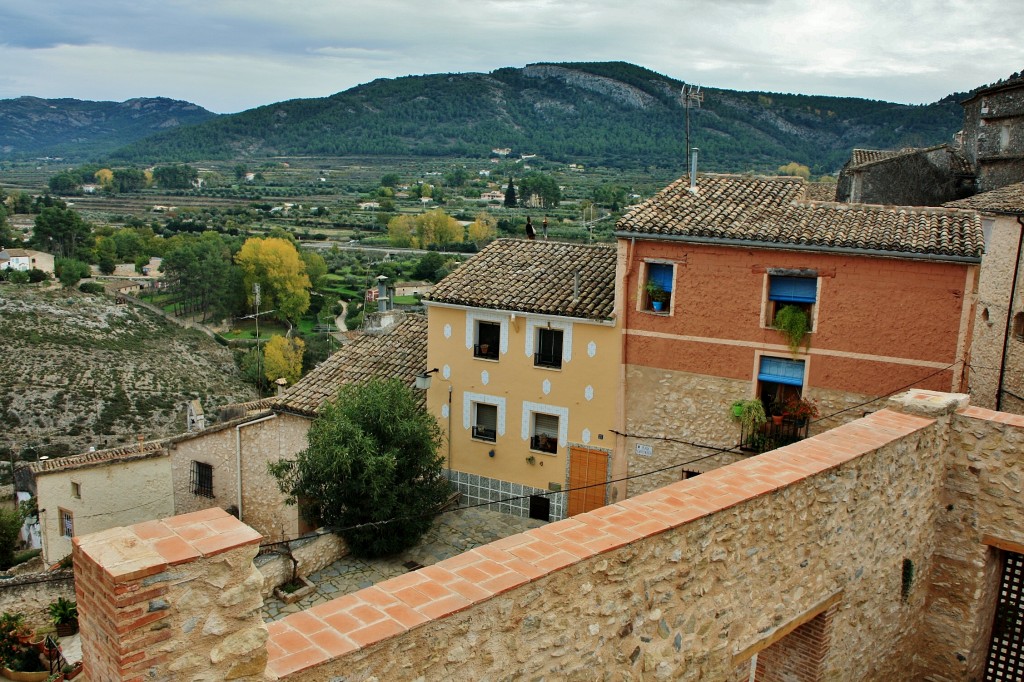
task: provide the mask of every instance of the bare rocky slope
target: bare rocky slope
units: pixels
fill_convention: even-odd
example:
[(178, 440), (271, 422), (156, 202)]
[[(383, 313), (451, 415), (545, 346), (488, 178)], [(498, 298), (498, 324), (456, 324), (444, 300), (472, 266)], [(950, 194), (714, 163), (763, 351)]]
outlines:
[(83, 452), (91, 446), (102, 448), (133, 442), (140, 436), (151, 439), (184, 431), (186, 401), (199, 397), (208, 414), (223, 404), (256, 398), (253, 388), (241, 380), (230, 352), (200, 332), (184, 329), (144, 309), (128, 305), (116, 305), (110, 297), (52, 288), (48, 289), (0, 284), (0, 356), (3, 360), (0, 382), (0, 445), (19, 451), (27, 446), (50, 456)]

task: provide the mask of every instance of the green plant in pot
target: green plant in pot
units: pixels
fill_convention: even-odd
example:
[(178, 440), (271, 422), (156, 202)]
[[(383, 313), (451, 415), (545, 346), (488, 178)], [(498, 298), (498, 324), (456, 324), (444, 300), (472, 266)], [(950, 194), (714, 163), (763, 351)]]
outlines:
[(798, 306), (792, 305), (785, 305), (776, 312), (773, 326), (784, 335), (792, 352), (796, 354), (809, 329), (809, 320), (806, 312)]
[(67, 599), (63, 597), (59, 597), (56, 601), (49, 604), (48, 609), (51, 619), (55, 626), (59, 636), (69, 636), (74, 634), (78, 629), (78, 615), (76, 602)]
[(739, 421), (746, 431), (750, 431), (766, 423), (767, 419), (761, 399), (753, 399), (742, 401), (742, 408)]
[(646, 283), (645, 288), (651, 303), (652, 309), (656, 312), (660, 312), (664, 310), (670, 298), (670, 292), (666, 291), (662, 285), (652, 279)]

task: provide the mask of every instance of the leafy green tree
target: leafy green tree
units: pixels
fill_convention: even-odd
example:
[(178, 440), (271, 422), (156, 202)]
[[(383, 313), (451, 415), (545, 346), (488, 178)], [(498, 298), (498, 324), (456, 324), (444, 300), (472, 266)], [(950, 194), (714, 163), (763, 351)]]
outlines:
[(2, 197), (0, 197), (0, 249), (20, 245), (21, 241), (19, 237), (9, 223), (7, 215), (7, 210), (2, 201)]
[(43, 209), (36, 218), (32, 237), (30, 243), (35, 247), (59, 257), (74, 258), (82, 251), (88, 250), (92, 245), (91, 226), (83, 220), (79, 214), (72, 209), (51, 207)]
[(355, 556), (379, 557), (393, 554), (413, 546), (430, 529), (433, 516), (450, 494), (450, 487), (443, 475), (443, 460), (439, 453), (443, 435), (435, 419), (428, 413), (413, 390), (396, 379), (376, 379), (360, 384), (343, 385), (336, 399), (325, 404), (307, 434), (308, 446), (293, 460), (281, 460), (269, 465), (290, 505), (302, 498), (306, 517), (336, 528)]
[(72, 288), (82, 279), (88, 277), (91, 273), (90, 267), (87, 263), (73, 259), (55, 259), (55, 268), (59, 280), (65, 288)]
[(168, 166), (162, 166), (156, 167), (153, 171), (153, 180), (161, 187), (167, 189), (189, 189), (198, 178), (198, 171), (193, 167), (186, 164), (175, 164)]
[(504, 198), (504, 208), (515, 208), (517, 205), (517, 197), (515, 187), (513, 183), (513, 179), (510, 175), (508, 182)]
[(436, 274), (440, 268), (444, 265), (445, 259), (440, 253), (434, 252), (426, 253), (418, 262), (412, 273), (412, 277), (417, 280), (424, 280), (437, 281)]
[(307, 250), (301, 250), (300, 255), (305, 265), (306, 273), (309, 279), (312, 289), (316, 290), (324, 284), (328, 269), (325, 260), (320, 254), (315, 251)]
[(445, 174), (445, 183), (450, 187), (461, 187), (465, 185), (469, 176), (467, 170), (460, 167), (452, 170)]
[(48, 182), (49, 190), (55, 193), (63, 195), (76, 194), (80, 192), (81, 188), (81, 182), (79, 176), (74, 173), (69, 171), (65, 171), (51, 177)]
[(99, 268), (101, 273), (107, 275), (113, 274), (116, 268), (117, 256), (117, 250), (113, 239), (104, 237), (97, 240), (96, 247), (96, 252)]
[(17, 270), (8, 270), (10, 271), (5, 271), (7, 280), (13, 284), (25, 284), (29, 283), (30, 279), (29, 273), (27, 271)]
[(520, 182), (520, 194), (524, 201), (529, 201), (535, 196), (542, 207), (549, 208), (557, 207), (561, 200), (561, 191), (559, 185), (552, 176), (542, 173), (532, 172), (523, 177)]
[(112, 180), (113, 188), (118, 192), (123, 193), (136, 192), (146, 186), (146, 175), (143, 171), (132, 168), (121, 168), (113, 170), (113, 176)]
[(394, 173), (388, 173), (383, 175), (379, 184), (383, 187), (395, 188), (401, 182), (399, 174)]
[(15, 552), (21, 528), (24, 521), (24, 516), (20, 509), (12, 509), (5, 507), (0, 507), (0, 570), (7, 570), (13, 565)]

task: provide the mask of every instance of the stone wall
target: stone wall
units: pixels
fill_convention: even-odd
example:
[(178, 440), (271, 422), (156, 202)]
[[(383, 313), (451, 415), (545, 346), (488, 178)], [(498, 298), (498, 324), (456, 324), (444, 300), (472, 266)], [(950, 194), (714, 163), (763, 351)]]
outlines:
[[(298, 563), (296, 569), (299, 575), (307, 576), (328, 566), (349, 553), (347, 546), (341, 537), (326, 529), (321, 528), (307, 535), (283, 544), (288, 548), (281, 547), (281, 551), (261, 553), (254, 562), (263, 577), (262, 595), (265, 599), (272, 594), (274, 588), (291, 580), (293, 567), (293, 563), (288, 554), (287, 549)], [(270, 548), (262, 548), (262, 552)]]
[(1024, 79), (1017, 79), (1013, 85), (994, 86), (974, 95), (971, 99), (964, 103), (964, 152), (977, 168), (979, 176), (979, 191), (986, 191), (1024, 180), (1024, 165), (1020, 161), (1024, 153)]
[(71, 600), (75, 600), (74, 578), (71, 571), (52, 572), (27, 574), (0, 581), (0, 613), (22, 613), (30, 625), (35, 628), (51, 625), (48, 609), (49, 604), (61, 597)]
[(832, 627), (832, 645), (824, 662), (825, 679), (899, 679), (903, 673), (909, 636), (920, 627), (927, 590), (917, 587), (902, 601), (900, 580), (903, 558), (915, 561), (920, 586), (932, 580), (931, 557), (939, 540), (934, 530), (943, 474), (940, 434), (931, 419), (882, 411), (814, 438), (597, 510), (515, 536), (273, 623), (270, 627), (270, 670), (285, 680), (320, 680), (342, 675), (348, 680), (592, 678), (595, 670), (635, 679), (727, 679), (775, 633), (818, 604), (840, 596)]
[(261, 574), (252, 566), (260, 535), (219, 508), (74, 538), (76, 592), (80, 613), (81, 638), (87, 679), (108, 682), (150, 679), (207, 681), (264, 679), (267, 630), (262, 621)]

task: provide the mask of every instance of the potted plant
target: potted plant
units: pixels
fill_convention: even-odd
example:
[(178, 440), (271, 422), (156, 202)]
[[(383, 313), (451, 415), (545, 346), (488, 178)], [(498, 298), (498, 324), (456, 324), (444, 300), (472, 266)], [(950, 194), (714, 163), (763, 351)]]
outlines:
[(793, 396), (788, 399), (783, 407), (783, 412), (786, 417), (792, 419), (802, 426), (810, 420), (815, 419), (819, 416), (819, 408), (814, 400), (805, 398), (798, 396)]
[(657, 281), (650, 280), (644, 285), (650, 301), (652, 309), (656, 312), (662, 312), (666, 306), (670, 298), (670, 293), (663, 288)]
[(78, 631), (78, 615), (76, 602), (67, 599), (63, 597), (59, 597), (56, 601), (49, 604), (48, 609), (51, 619), (55, 626), (58, 636), (70, 636), (74, 634)]
[(791, 350), (794, 354), (798, 351), (800, 345), (809, 330), (809, 324), (807, 313), (797, 305), (785, 305), (776, 312), (773, 326), (784, 335)]
[(784, 414), (784, 405), (780, 400), (775, 400), (770, 404), (769, 409), (773, 425), (779, 425), (783, 422)]
[(744, 401), (738, 400), (732, 403), (730, 407), (731, 414), (732, 418), (736, 421), (740, 421), (743, 413)]
[(64, 665), (61, 670), (65, 680), (71, 680), (78, 676), (82, 672), (83, 666), (82, 662), (80, 661), (73, 664), (68, 663)]
[(739, 420), (741, 424), (746, 431), (751, 431), (767, 422), (767, 417), (765, 413), (763, 405), (760, 399), (755, 398), (748, 400), (742, 401), (742, 408)]

